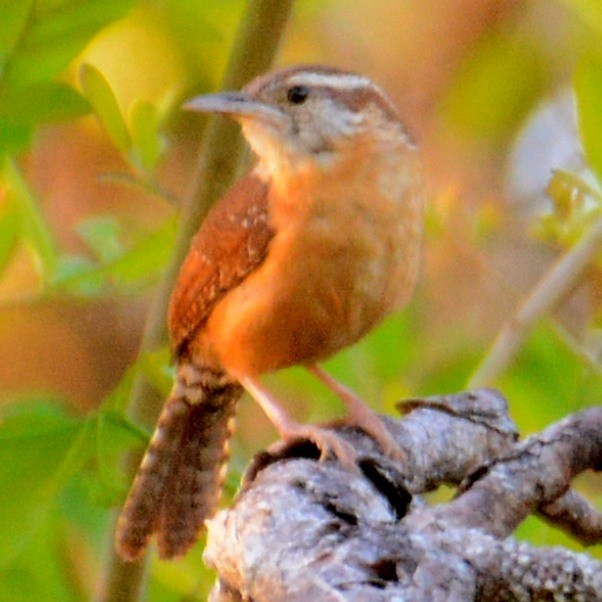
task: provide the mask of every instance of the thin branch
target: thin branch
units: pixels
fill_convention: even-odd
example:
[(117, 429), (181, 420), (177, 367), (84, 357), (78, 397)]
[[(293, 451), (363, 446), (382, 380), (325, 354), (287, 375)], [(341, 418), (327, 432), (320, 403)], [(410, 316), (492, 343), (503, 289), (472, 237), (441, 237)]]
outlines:
[(490, 386), (508, 366), (518, 351), (535, 323), (554, 308), (574, 287), (580, 280), (594, 255), (602, 244), (602, 219), (599, 219), (568, 252), (559, 259), (538, 283), (516, 314), (502, 329), (489, 351), (469, 381), (469, 388)]
[[(140, 353), (156, 350), (166, 339), (166, 316), (169, 299), (182, 261), (189, 248), (190, 240), (213, 202), (231, 182), (239, 159), (242, 143), (238, 130), (225, 119), (210, 118), (204, 138), (196, 190), (183, 208), (173, 253), (169, 265), (152, 301), (142, 339)], [(248, 0), (233, 47), (223, 83), (224, 89), (237, 89), (254, 77), (268, 69), (275, 55), (293, 5), (293, 0)], [(98, 602), (132, 602), (140, 599), (143, 593), (146, 570), (146, 562), (126, 564), (116, 556), (113, 545), (113, 519), (108, 526), (105, 556), (100, 585), (94, 599)], [(141, 375), (135, 381), (129, 403), (130, 414), (135, 421), (149, 425), (153, 425), (164, 402)], [(133, 474), (139, 462), (139, 457), (130, 457), (127, 462), (129, 471)]]
[(551, 503), (539, 508), (540, 516), (554, 526), (564, 531), (570, 536), (575, 538), (584, 545), (595, 545), (602, 542), (602, 516), (596, 507), (572, 489)]
[(582, 361), (584, 365), (596, 375), (602, 376), (602, 353), (600, 350), (594, 351), (588, 348), (581, 342), (558, 321), (554, 321), (552, 325), (555, 331), (562, 340), (565, 345)]
[[(541, 505), (552, 503), (567, 491), (571, 480), (580, 473), (590, 468), (598, 471), (602, 466), (602, 408), (596, 407), (572, 415), (518, 445), (511, 455), (501, 458), (470, 488), (450, 503), (435, 510), (431, 515), (442, 524), (479, 529), (497, 538), (509, 536), (521, 522)], [(571, 503), (570, 498), (564, 497), (564, 512), (568, 512), (567, 503)]]

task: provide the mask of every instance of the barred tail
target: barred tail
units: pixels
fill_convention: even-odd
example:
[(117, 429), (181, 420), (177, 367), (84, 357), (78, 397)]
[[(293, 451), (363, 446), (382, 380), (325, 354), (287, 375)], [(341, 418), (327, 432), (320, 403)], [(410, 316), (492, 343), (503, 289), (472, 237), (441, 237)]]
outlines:
[(164, 407), (153, 435), (117, 523), (116, 548), (120, 556), (127, 560), (134, 560), (141, 556), (152, 534), (156, 532), (159, 554), (163, 559), (182, 555), (195, 543), (204, 521), (214, 513), (221, 493), (228, 456), (228, 440), (231, 434), (235, 405), (242, 392), (240, 385), (230, 380), (222, 373), (187, 365), (179, 365), (176, 383)]

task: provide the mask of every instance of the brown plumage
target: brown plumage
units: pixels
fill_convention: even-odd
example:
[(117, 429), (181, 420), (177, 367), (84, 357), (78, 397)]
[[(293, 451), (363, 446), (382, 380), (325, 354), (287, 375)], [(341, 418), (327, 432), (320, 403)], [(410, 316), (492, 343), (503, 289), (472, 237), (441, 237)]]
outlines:
[[(219, 384), (213, 377), (188, 365), (180, 366), (176, 387), (165, 404), (150, 444), (118, 521), (116, 536), (116, 546), (121, 556), (128, 560), (135, 560), (142, 554), (153, 532), (157, 532), (157, 544), (160, 556), (164, 558), (179, 556), (195, 543), (204, 520), (213, 513), (220, 496), (224, 475), (222, 470), (228, 457), (227, 441), (231, 433), (230, 420), (233, 416), (235, 404), (243, 389), (237, 383)], [(189, 399), (196, 399), (196, 403), (191, 403)]]
[(189, 253), (183, 263), (171, 298), (168, 321), (172, 348), (177, 359), (190, 355), (189, 346), (199, 329), (203, 327), (216, 303), (230, 290), (239, 284), (262, 263), (267, 254), (268, 246), (273, 234), (268, 222), (267, 184), (253, 174), (237, 182), (223, 198), (214, 206), (205, 219), (201, 228), (192, 241)]
[(252, 81), (241, 93), (226, 93), (194, 99), (187, 108), (229, 114), (240, 121), (246, 138), (258, 157), (258, 165), (214, 206), (193, 240), (171, 298), (169, 326), (177, 378), (119, 520), (115, 540), (120, 555), (131, 560), (139, 557), (155, 531), (160, 555), (167, 558), (181, 555), (195, 542), (204, 520), (214, 512), (221, 489), (234, 408), (244, 386), (269, 416), (283, 438), (306, 437), (314, 441), (325, 457), (330, 452), (348, 464), (354, 462), (354, 451), (333, 432), (292, 421), (259, 382), (257, 375), (296, 364), (305, 365), (348, 404), (350, 421), (370, 432), (389, 454), (396, 455), (395, 443), (380, 420), (356, 397), (325, 374), (315, 363), (352, 344), (408, 300), (416, 280), (422, 228), (422, 177), (417, 153), (387, 96), (369, 80), (358, 75), (326, 67), (306, 66), (280, 70)]

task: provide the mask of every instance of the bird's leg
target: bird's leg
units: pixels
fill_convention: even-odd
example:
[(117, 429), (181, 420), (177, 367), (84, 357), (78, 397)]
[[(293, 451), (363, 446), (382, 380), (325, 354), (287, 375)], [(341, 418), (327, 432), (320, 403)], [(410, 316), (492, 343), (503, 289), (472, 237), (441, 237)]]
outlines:
[(261, 384), (257, 378), (246, 376), (239, 378), (240, 384), (244, 387), (260, 406), (279, 433), (284, 441), (301, 438), (309, 439), (318, 447), (321, 453), (320, 459), (324, 460), (331, 451), (346, 467), (357, 469), (356, 464), (357, 454), (352, 446), (334, 432), (318, 426), (301, 424), (291, 418), (274, 398)]
[(345, 420), (347, 424), (359, 427), (373, 437), (379, 444), (386, 455), (396, 460), (404, 459), (404, 453), (379, 416), (370, 408), (350, 389), (335, 379), (315, 363), (305, 367), (341, 399), (347, 407), (348, 414)]

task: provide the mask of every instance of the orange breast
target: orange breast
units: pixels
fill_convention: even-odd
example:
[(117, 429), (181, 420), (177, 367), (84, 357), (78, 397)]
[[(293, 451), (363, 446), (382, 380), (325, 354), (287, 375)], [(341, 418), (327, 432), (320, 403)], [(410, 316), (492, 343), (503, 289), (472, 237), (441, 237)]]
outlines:
[(292, 189), (274, 189), (270, 199), (270, 222), (276, 234), (271, 241), (268, 254), (263, 264), (218, 303), (210, 316), (203, 336), (204, 344), (233, 375), (262, 373), (296, 364), (311, 363), (325, 358), (356, 341), (408, 298), (416, 277), (421, 234), (422, 187), (418, 177), (395, 174), (397, 180), (387, 190), (387, 182), (370, 177), (349, 181), (334, 173), (332, 179), (316, 182), (306, 175), (302, 185)]

